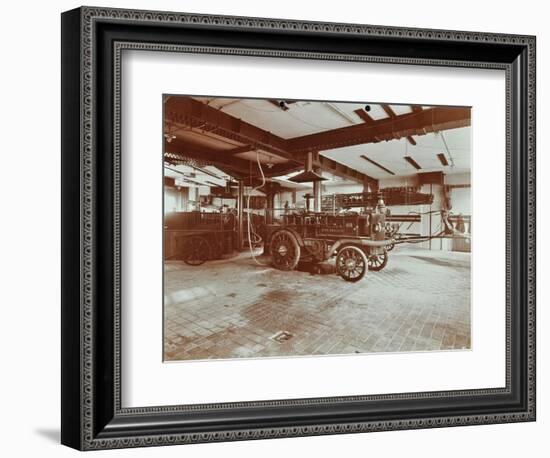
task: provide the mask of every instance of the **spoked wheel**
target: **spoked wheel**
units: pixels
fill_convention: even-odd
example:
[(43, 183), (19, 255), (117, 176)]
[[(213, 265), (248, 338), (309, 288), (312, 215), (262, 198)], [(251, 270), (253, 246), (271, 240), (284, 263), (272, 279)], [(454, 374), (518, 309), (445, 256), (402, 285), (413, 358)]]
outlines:
[(202, 265), (205, 261), (209, 259), (210, 255), (210, 245), (206, 238), (199, 236), (192, 236), (187, 238), (186, 238), (183, 244), (182, 254), (182, 258), (186, 264), (193, 266), (197, 266)]
[(300, 259), (301, 250), (298, 242), (294, 234), (287, 230), (283, 229), (278, 231), (271, 237), (270, 250), (273, 265), (278, 269), (288, 271), (293, 270), (297, 265)]
[(339, 250), (336, 259), (336, 265), (337, 273), (345, 280), (351, 282), (356, 282), (362, 279), (365, 275), (367, 270), (368, 262), (367, 258), (363, 251), (357, 247), (353, 246), (347, 246)]
[(375, 271), (379, 271), (383, 269), (386, 265), (388, 261), (388, 255), (386, 250), (384, 250), (382, 254), (375, 254), (369, 255), (368, 260), (369, 271), (370, 270)]

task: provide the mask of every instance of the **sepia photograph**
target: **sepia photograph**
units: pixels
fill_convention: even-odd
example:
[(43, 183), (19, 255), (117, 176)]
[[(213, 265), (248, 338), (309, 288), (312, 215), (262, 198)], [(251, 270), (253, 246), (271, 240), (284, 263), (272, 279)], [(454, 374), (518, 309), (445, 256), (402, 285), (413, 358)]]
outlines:
[(165, 94), (163, 101), (163, 178), (164, 206), (162, 226), (164, 250), (163, 361), (168, 362), (246, 358), (291, 357), (472, 350), (471, 317), (472, 131), (471, 106), (411, 105), (399, 100), (354, 102)]
[[(445, 14), (436, 3), (423, 9), (404, 2), (388, 11), (338, 5), (333, 14), (293, 4), (288, 10), (223, 4), (219, 9), (198, 4), (185, 11), (120, 8), (106, 3), (103, 7), (76, 6), (61, 13), (61, 30), (51, 36), (61, 64), (51, 76), (57, 90), (38, 90), (44, 107), (62, 112), (34, 126), (61, 148), (61, 161), (49, 160), (60, 221), (41, 197), (39, 209), (51, 223), (57, 252), (39, 259), (60, 261), (60, 282), (47, 280), (40, 294), (53, 284), (61, 314), (45, 309), (40, 327), (60, 334), (51, 359), (62, 371), (38, 392), (54, 409), (40, 408), (34, 435), (47, 441), (80, 450), (143, 448), (211, 443), (212, 450), (249, 440), (263, 447), (266, 439), (293, 438), (292, 444), (323, 443), (321, 453), (331, 457), (348, 440), (350, 448), (401, 455), (416, 449), (465, 457), (478, 449), (476, 440), (449, 440), (450, 434), (481, 436), (465, 426), (483, 426), (497, 434), (498, 453), (526, 447), (511, 434), (497, 431), (503, 423), (538, 445), (542, 429), (537, 415), (536, 198), (537, 44), (548, 28), (519, 14), (526, 8), (501, 13), (496, 27), (493, 8), (477, 11), (462, 7)], [(29, 189), (29, 198), (6, 199), (24, 211), (15, 230), (37, 232), (21, 202), (36, 202), (36, 186), (22, 186), (21, 174), (12, 173), (13, 189)], [(20, 254), (32, 236), (11, 245), (23, 276), (15, 286), (15, 303), (30, 286), (29, 257)], [(296, 456), (296, 446), (277, 440), (263, 452), (244, 443), (234, 450), (241, 455)], [(13, 118), (20, 127), (21, 91), (14, 87)], [(14, 402), (14, 417), (25, 411), (28, 403)], [(7, 352), (20, 364), (21, 354), (35, 354), (29, 350)], [(387, 431), (407, 436), (404, 441), (387, 440)], [(20, 326), (13, 326), (12, 342), (20, 342)], [(32, 381), (39, 369), (32, 364), (25, 376)], [(20, 150), (21, 133), (10, 150)], [(339, 435), (332, 448), (326, 435)], [(40, 412), (55, 412), (48, 423)]]

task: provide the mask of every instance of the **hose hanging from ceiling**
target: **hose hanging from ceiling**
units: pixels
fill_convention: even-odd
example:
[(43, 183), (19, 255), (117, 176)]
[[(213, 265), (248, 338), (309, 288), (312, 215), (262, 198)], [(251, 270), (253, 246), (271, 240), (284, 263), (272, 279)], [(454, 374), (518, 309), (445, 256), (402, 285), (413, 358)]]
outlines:
[(447, 144), (446, 139), (443, 132), (441, 132), (443, 131), (439, 132), (446, 150), (449, 156), (451, 169), (455, 167), (454, 159), (449, 148)]
[[(258, 265), (262, 266), (266, 266), (269, 264), (265, 264), (259, 261), (254, 253), (252, 245), (251, 233), (254, 231), (251, 231), (251, 215), (252, 215), (250, 207), (250, 197), (253, 192), (258, 190), (265, 186), (266, 180), (259, 158), (260, 154), (259, 151), (256, 151), (256, 158), (259, 170), (262, 177), (262, 184), (252, 189), (252, 191), (248, 194), (247, 199), (248, 216), (247, 217), (247, 227), (249, 248), (252, 258)], [(257, 236), (259, 234), (253, 233)]]

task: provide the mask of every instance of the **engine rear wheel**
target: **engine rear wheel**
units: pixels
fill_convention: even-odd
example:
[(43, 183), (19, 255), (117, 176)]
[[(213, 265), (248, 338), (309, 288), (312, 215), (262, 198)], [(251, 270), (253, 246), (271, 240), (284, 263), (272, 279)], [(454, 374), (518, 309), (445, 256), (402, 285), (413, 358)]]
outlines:
[(272, 263), (277, 269), (287, 271), (293, 270), (297, 265), (300, 259), (301, 250), (296, 236), (291, 232), (283, 228), (272, 235), (270, 243), (270, 251), (272, 258)]
[(366, 256), (362, 250), (355, 246), (345, 246), (339, 250), (336, 259), (336, 269), (338, 274), (345, 280), (351, 282), (356, 282), (362, 279), (365, 275), (368, 268), (368, 261)]

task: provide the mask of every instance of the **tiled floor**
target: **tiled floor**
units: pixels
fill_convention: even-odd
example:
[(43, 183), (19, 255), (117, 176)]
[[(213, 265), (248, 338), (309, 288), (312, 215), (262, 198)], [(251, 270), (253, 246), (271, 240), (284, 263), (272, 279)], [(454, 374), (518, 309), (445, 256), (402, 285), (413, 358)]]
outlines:
[[(257, 266), (246, 252), (233, 259), (208, 262), (196, 268), (177, 261), (167, 262), (165, 269), (165, 360), (178, 360), (358, 353), (370, 352), (417, 351), (470, 348), (470, 254), (432, 251), (402, 246), (392, 251), (386, 268), (379, 272), (368, 272), (364, 279), (356, 283), (349, 283), (334, 274), (314, 275), (304, 272), (282, 272), (269, 266)], [(287, 340), (278, 341), (274, 338), (282, 331), (291, 335)], [(268, 258), (259, 259), (268, 264)]]

